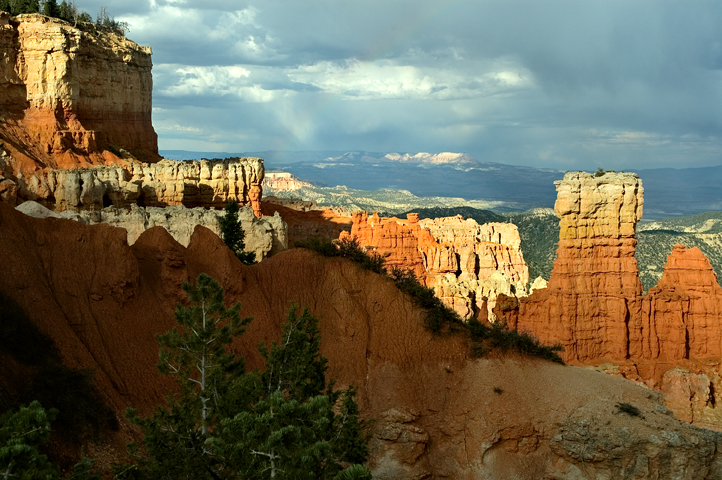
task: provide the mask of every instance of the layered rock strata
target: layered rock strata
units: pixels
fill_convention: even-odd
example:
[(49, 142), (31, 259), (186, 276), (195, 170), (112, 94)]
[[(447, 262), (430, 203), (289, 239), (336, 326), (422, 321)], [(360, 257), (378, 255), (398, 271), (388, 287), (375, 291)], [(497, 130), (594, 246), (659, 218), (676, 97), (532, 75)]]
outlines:
[(15, 17), (0, 13), (0, 104), (4, 112), (0, 124), (0, 141), (17, 161), (15, 175), (20, 171), (26, 175), (38, 168), (72, 168), (97, 164), (116, 164), (131, 159), (158, 161), (157, 137), (151, 122), (152, 97), (151, 48), (140, 46), (119, 34), (99, 29), (91, 24), (80, 24), (77, 28), (64, 21), (37, 14), (28, 14)]
[[(213, 233), (199, 225), (185, 248), (161, 228), (147, 229), (131, 247), (123, 230), (106, 225), (88, 225), (57, 219), (33, 219), (0, 204), (0, 250), (15, 253), (4, 259), (0, 290), (26, 310), (31, 321), (54, 341), (64, 362), (72, 368), (92, 369), (103, 398), (116, 412), (120, 430), (105, 433), (101, 444), (87, 444), (85, 453), (108, 463), (126, 458), (125, 444), (136, 436), (122, 413), (128, 407), (137, 408), (141, 416), (149, 415), (157, 404), (164, 401), (173, 381), (156, 370), (158, 350), (157, 335), (172, 328), (175, 304), (186, 298), (180, 284), (206, 272), (222, 284), (227, 306), (241, 301), (242, 315), (254, 317), (245, 334), (232, 344), (233, 351), (245, 356), (249, 370), (263, 366), (257, 344), (278, 341), (290, 304), (296, 302), (320, 319), (321, 354), (329, 359), (328, 378), (335, 378), (338, 389), (354, 384), (363, 419), (374, 419), (369, 446), (369, 463), (375, 478), (402, 480), (429, 478), (509, 478), (531, 480), (612, 478), (710, 480), (722, 477), (722, 436), (682, 423), (660, 404), (660, 394), (615, 378), (584, 369), (517, 357), (469, 359), (467, 341), (461, 336), (434, 337), (424, 327), (424, 312), (387, 280), (342, 259), (329, 259), (301, 249), (284, 252), (252, 268), (242, 265)], [(1, 350), (0, 384), (15, 389), (23, 379)], [(619, 409), (622, 402), (639, 409), (635, 417)]]
[(256, 216), (261, 216), (260, 200), (262, 195), (261, 185), (264, 177), (263, 159), (245, 157), (221, 160), (179, 161), (165, 160), (150, 164), (134, 162), (124, 166), (101, 166), (68, 170), (53, 169), (26, 176), (19, 172), (17, 179), (17, 191), (20, 198), (37, 201), (57, 211), (70, 210), (100, 210), (106, 206), (127, 207), (133, 204), (141, 206), (161, 206), (180, 205), (193, 208), (199, 206), (217, 208), (223, 207), (229, 200), (236, 200), (239, 204), (251, 206)]
[(370, 218), (366, 212), (358, 212), (353, 215), (352, 231), (342, 233), (339, 239), (356, 238), (361, 246), (385, 258), (387, 267), (413, 271), (423, 284), (434, 289), (439, 298), (465, 318), (480, 318), (494, 320), (493, 308), (498, 294), (525, 295), (528, 280), (528, 270), (521, 253), (519, 232), (513, 224), (493, 223), (480, 225), (473, 219), (464, 220), (461, 216), (419, 220), (418, 214), (409, 214), (406, 220), (381, 218), (374, 212)]
[(671, 251), (660, 282), (643, 296), (634, 255), (636, 223), (642, 218), (642, 181), (633, 174), (608, 174), (598, 177), (580, 172), (566, 174), (562, 181), (556, 182), (558, 195), (555, 210), (560, 219), (560, 235), (558, 253), (547, 288), (535, 290), (529, 297), (517, 299), (504, 297), (497, 305), (495, 313), (516, 329), (529, 332), (546, 344), (562, 344), (564, 361), (606, 366), (601, 370), (632, 380), (663, 392), (667, 403), (681, 418), (698, 423), (722, 426), (722, 412), (715, 407), (721, 402), (720, 365), (722, 361), (722, 289), (708, 259), (696, 248), (687, 249), (679, 244)]
[[(183, 206), (155, 207), (139, 207), (133, 203), (129, 208), (108, 207), (98, 211), (89, 211), (83, 210), (79, 212), (67, 211), (60, 213), (54, 212), (33, 201), (27, 201), (16, 207), (19, 211), (37, 218), (66, 218), (92, 225), (102, 223), (126, 229), (128, 245), (133, 245), (143, 232), (159, 225), (168, 231), (175, 240), (184, 246), (188, 245), (195, 227), (200, 225), (221, 236), (219, 217), (225, 214), (221, 211), (197, 207), (191, 209)], [(257, 263), (288, 248), (287, 225), (278, 214), (257, 218), (250, 207), (241, 207), (238, 216), (244, 232), (245, 251), (254, 253)]]
[(634, 255), (636, 223), (642, 218), (643, 189), (641, 180), (633, 173), (607, 174), (599, 177), (583, 172), (566, 173), (563, 180), (555, 182), (558, 194), (554, 209), (560, 220), (559, 246), (548, 286), (519, 302), (519, 313), (515, 327), (522, 331), (532, 331), (543, 343), (562, 343), (565, 360), (584, 360), (596, 358), (627, 358), (630, 333), (626, 330), (631, 318), (638, 317), (641, 310), (640, 300), (642, 288)]

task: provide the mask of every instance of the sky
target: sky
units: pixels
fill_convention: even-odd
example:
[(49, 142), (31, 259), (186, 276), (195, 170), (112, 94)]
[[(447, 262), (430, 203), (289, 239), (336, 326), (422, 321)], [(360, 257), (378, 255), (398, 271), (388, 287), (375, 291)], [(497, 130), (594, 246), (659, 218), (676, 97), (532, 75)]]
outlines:
[(722, 1), (612, 0), (529, 1), (442, 0), (77, 0), (78, 7), (94, 15), (102, 4), (116, 19), (129, 23), (128, 38), (153, 49), (153, 121), (161, 149), (229, 152), (323, 150), (390, 152), (464, 152), (482, 161), (570, 170), (674, 168), (722, 165)]

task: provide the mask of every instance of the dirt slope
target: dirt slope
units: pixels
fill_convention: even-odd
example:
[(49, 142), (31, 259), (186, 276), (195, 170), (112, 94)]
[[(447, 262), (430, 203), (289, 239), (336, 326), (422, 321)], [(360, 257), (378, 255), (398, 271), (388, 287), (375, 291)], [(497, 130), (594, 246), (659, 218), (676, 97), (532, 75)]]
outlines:
[[(376, 478), (540, 479), (605, 478), (721, 478), (720, 436), (675, 420), (661, 404), (657, 393), (597, 372), (516, 357), (469, 359), (463, 338), (435, 338), (423, 329), (422, 313), (387, 280), (341, 259), (327, 259), (302, 249), (285, 252), (252, 267), (242, 266), (213, 233), (199, 226), (186, 249), (160, 228), (147, 230), (131, 248), (125, 243), (125, 231), (104, 225), (88, 226), (60, 219), (32, 219), (0, 204), (0, 251), (4, 252), (0, 289), (25, 307), (36, 324), (55, 339), (66, 364), (95, 369), (98, 383), (108, 402), (118, 411), (131, 405), (145, 412), (161, 400), (168, 383), (156, 372), (157, 350), (155, 334), (170, 329), (175, 302), (182, 299), (180, 283), (205, 271), (224, 285), (228, 302), (242, 301), (242, 314), (256, 317), (244, 337), (234, 346), (254, 368), (260, 364), (256, 348), (259, 341), (276, 339), (290, 304), (295, 301), (321, 318), (322, 353), (330, 359), (330, 376), (338, 379), (338, 386), (357, 385), (364, 416), (375, 419), (370, 462)], [(129, 436), (125, 426), (88, 452), (111, 456)], [(643, 419), (618, 412), (619, 401), (639, 407)], [(4, 368), (0, 376), (13, 377)]]

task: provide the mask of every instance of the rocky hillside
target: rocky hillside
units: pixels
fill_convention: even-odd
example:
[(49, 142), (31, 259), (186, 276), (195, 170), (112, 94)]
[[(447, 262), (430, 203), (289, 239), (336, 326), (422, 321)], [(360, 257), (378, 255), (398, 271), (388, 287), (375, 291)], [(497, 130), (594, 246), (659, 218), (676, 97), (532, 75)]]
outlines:
[[(86, 455), (103, 457), (105, 465), (124, 451), (123, 443), (133, 436), (120, 412), (130, 405), (147, 414), (155, 403), (162, 402), (168, 383), (155, 369), (158, 346), (154, 335), (171, 328), (174, 304), (183, 298), (179, 284), (204, 272), (218, 279), (225, 288), (227, 303), (242, 301), (242, 314), (255, 316), (248, 331), (232, 348), (246, 356), (250, 369), (260, 365), (257, 342), (275, 340), (280, 334), (280, 325), (292, 301), (307, 307), (321, 319), (322, 353), (329, 358), (330, 376), (338, 379), (337, 386), (356, 385), (363, 416), (374, 420), (369, 463), (377, 479), (456, 478), (516, 478), (530, 480), (553, 478), (647, 478), (714, 479), (722, 475), (722, 436), (674, 420), (656, 392), (589, 370), (515, 357), (470, 358), (464, 337), (435, 337), (423, 328), (423, 313), (388, 280), (344, 260), (323, 258), (309, 251), (290, 250), (252, 267), (243, 266), (213, 233), (199, 226), (185, 249), (160, 227), (144, 232), (131, 248), (122, 230), (105, 225), (89, 226), (61, 219), (33, 219), (0, 204), (0, 249), (15, 253), (6, 259), (0, 290), (26, 310), (32, 322), (53, 339), (66, 365), (92, 369), (105, 401), (118, 413), (119, 429), (86, 448)], [(0, 351), (5, 367), (0, 372), (3, 388), (16, 389), (29, 378), (18, 375), (11, 355)]]

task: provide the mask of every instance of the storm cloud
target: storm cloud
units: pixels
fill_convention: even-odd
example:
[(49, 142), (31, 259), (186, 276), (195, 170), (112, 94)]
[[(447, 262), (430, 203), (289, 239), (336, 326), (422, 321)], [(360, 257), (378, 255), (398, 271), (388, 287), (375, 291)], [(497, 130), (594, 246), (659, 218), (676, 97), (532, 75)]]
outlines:
[(161, 148), (211, 151), (330, 150), (465, 152), (482, 161), (566, 169), (682, 167), (722, 165), (722, 28), (722, 2), (606, 1), (354, 0), (248, 0), (120, 0), (78, 3), (93, 15), (101, 5), (131, 27), (127, 37), (154, 50), (154, 121)]

